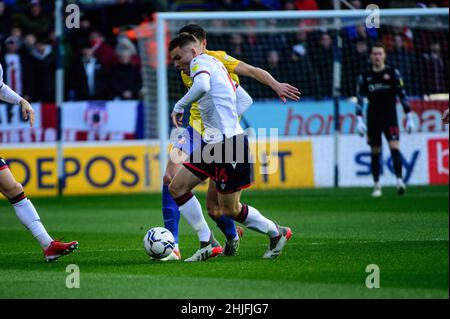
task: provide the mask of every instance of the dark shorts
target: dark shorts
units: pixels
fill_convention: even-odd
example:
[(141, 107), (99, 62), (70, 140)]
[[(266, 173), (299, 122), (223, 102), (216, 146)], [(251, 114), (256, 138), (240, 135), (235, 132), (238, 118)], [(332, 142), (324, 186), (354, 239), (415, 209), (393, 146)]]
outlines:
[(251, 186), (252, 182), (252, 166), (250, 162), (250, 156), (247, 136), (243, 134), (232, 137), (216, 144), (206, 144), (202, 140), (201, 147), (196, 149), (190, 156), (188, 160), (183, 165), (192, 173), (202, 180), (209, 178), (213, 179), (216, 183), (216, 187), (219, 193), (227, 194), (236, 192)]
[(400, 136), (400, 132), (398, 124), (397, 119), (383, 120), (376, 118), (372, 119), (368, 118), (368, 130), (367, 134), (368, 138), (368, 144), (371, 146), (382, 146), (382, 134), (384, 134), (388, 142), (393, 141), (399, 141)]
[(8, 168), (6, 161), (1, 157), (0, 158), (0, 171), (1, 171)]
[(177, 140), (173, 145), (173, 147), (179, 149), (188, 155), (190, 155), (193, 151), (201, 146), (202, 141), (202, 137), (200, 133), (196, 131), (193, 127), (189, 126), (186, 128), (178, 135)]

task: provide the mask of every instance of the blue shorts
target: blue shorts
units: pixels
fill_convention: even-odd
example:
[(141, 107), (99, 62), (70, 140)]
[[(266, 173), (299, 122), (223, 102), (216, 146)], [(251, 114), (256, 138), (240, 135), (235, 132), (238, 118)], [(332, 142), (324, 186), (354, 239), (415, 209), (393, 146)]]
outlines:
[(179, 149), (188, 155), (192, 155), (193, 151), (202, 146), (202, 138), (201, 134), (192, 127), (189, 124), (178, 136), (178, 140), (173, 145), (174, 148), (178, 148)]

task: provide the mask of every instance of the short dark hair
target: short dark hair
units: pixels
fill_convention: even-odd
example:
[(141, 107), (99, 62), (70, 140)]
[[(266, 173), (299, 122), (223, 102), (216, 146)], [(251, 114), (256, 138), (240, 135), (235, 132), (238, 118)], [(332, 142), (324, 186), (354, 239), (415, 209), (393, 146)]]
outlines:
[(188, 24), (180, 29), (177, 34), (179, 35), (185, 33), (192, 35), (197, 39), (200, 41), (206, 39), (206, 31), (200, 25), (194, 24)]
[(371, 53), (373, 49), (376, 48), (382, 48), (386, 53), (386, 48), (384, 44), (380, 42), (377, 42), (373, 44), (372, 45), (370, 49), (370, 51)]
[(187, 34), (181, 34), (176, 37), (177, 38), (172, 39), (170, 43), (169, 44), (169, 51), (171, 51), (178, 47), (182, 48), (183, 47), (191, 43), (196, 43), (196, 42), (195, 38), (191, 35)]

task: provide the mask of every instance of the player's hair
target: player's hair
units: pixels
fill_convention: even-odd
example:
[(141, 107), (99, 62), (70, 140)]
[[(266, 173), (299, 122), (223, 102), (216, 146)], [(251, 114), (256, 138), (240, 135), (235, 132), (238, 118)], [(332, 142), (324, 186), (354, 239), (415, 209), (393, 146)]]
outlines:
[(207, 39), (206, 38), (206, 32), (200, 25), (194, 24), (188, 24), (180, 29), (177, 34), (179, 35), (185, 33), (192, 35), (197, 39), (200, 41)]
[(373, 49), (376, 48), (382, 48), (386, 53), (386, 48), (384, 44), (380, 42), (377, 42), (373, 44), (372, 45), (370, 49), (370, 51), (371, 53)]
[(178, 47), (182, 48), (183, 47), (189, 44), (194, 43), (194, 44), (197, 43), (195, 38), (192, 35), (183, 33), (183, 34), (178, 35), (176, 38), (172, 39), (170, 43), (169, 44), (169, 51), (171, 51)]

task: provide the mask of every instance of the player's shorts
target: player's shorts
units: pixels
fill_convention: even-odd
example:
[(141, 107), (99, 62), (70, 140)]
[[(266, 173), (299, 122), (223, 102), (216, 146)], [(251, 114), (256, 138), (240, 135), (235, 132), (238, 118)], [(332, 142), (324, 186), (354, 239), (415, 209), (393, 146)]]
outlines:
[(1, 157), (0, 158), (0, 171), (1, 171), (8, 168), (8, 166), (5, 160)]
[(203, 180), (210, 178), (216, 182), (216, 187), (219, 193), (226, 194), (233, 193), (241, 190), (250, 187), (252, 183), (252, 166), (250, 162), (250, 156), (247, 136), (241, 134), (228, 139), (224, 138), (222, 142), (214, 144), (208, 144), (202, 141), (201, 147), (196, 149), (190, 156), (188, 160), (183, 164), (186, 168), (200, 179)]
[(188, 155), (189, 155), (196, 149), (200, 147), (202, 142), (202, 138), (201, 134), (192, 127), (188, 126), (178, 135), (177, 140), (173, 145), (173, 147), (179, 149)]
[(393, 141), (399, 141), (400, 136), (400, 132), (398, 124), (397, 119), (385, 120), (378, 119), (376, 118), (372, 119), (368, 118), (368, 133), (367, 131), (368, 138), (368, 144), (371, 146), (382, 146), (382, 134), (384, 134), (388, 142)]

